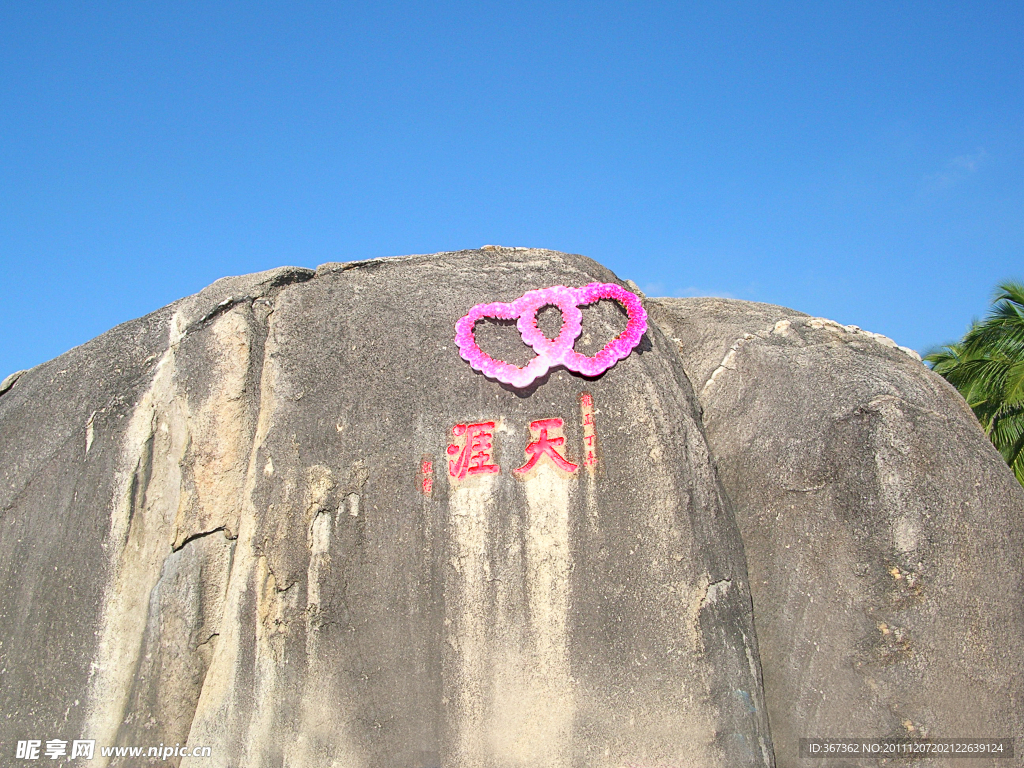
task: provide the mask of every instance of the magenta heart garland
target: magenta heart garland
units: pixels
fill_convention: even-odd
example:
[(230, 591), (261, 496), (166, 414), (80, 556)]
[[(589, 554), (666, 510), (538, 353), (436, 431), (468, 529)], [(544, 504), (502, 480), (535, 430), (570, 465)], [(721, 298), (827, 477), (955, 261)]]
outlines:
[[(591, 283), (579, 288), (557, 286), (529, 291), (510, 303), (497, 302), (477, 305), (456, 322), (455, 340), (461, 355), (473, 368), (486, 376), (519, 388), (525, 388), (559, 364), (569, 370), (591, 377), (599, 375), (629, 355), (647, 328), (646, 313), (638, 297), (616, 284)], [(626, 310), (628, 317), (627, 328), (594, 356), (586, 356), (576, 352), (573, 347), (582, 330), (582, 314), (579, 308), (604, 298), (614, 299)], [(474, 335), (475, 324), (483, 318), (516, 319), (522, 338), (537, 354), (527, 365), (521, 368), (501, 360), (495, 360), (480, 349)], [(555, 340), (549, 340), (537, 326), (537, 312), (545, 306), (555, 306), (562, 312), (563, 324)]]

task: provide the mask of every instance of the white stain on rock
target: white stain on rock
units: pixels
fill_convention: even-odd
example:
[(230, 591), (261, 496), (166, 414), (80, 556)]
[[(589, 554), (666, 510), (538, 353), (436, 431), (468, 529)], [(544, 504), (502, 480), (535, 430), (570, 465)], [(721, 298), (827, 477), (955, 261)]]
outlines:
[(498, 511), (496, 476), (480, 477), (454, 487), (449, 500), (454, 596), (449, 602), (447, 640), (457, 660), (449, 695), (453, 706), (450, 721), (457, 732), (454, 765), (569, 768), (572, 758), (572, 725), (575, 712), (574, 693), (569, 664), (569, 614), (572, 561), (569, 537), (570, 490), (576, 479), (543, 460), (523, 483), (526, 507), (522, 545), (521, 591), (500, 583), (489, 554), (491, 523)]
[(705, 596), (702, 601), (702, 609), (710, 605), (717, 603), (718, 599), (726, 594), (732, 585), (731, 580), (720, 580), (708, 585)]
[(570, 674), (568, 621), (572, 560), (569, 537), (569, 511), (571, 476), (543, 461), (534, 475), (524, 483), (528, 519), (525, 546), (530, 646), (525, 664), (518, 668), (523, 688), (520, 698), (502, 697), (503, 701), (514, 706), (496, 732), (501, 740), (497, 746), (513, 760), (513, 765), (567, 768), (571, 765), (572, 726), (574, 712), (573, 687)]
[(455, 653), (455, 681), (451, 691), (453, 722), (457, 730), (455, 749), (456, 766), (487, 765), (488, 744), (486, 700), (489, 693), (491, 672), (488, 648), (489, 604), (488, 595), (489, 565), (487, 551), (488, 520), (495, 512), (496, 477), (480, 476), (453, 488), (449, 500), (452, 555), (449, 562), (454, 572), (455, 595), (449, 603), (446, 638)]
[[(133, 413), (126, 435), (119, 484), (112, 510), (110, 532), (106, 546), (109, 551), (111, 575), (101, 614), (98, 650), (92, 666), (84, 731), (101, 744), (114, 744), (123, 719), (146, 628), (150, 596), (157, 583), (170, 548), (174, 520), (178, 510), (181, 482), (180, 464), (187, 446), (186, 416), (174, 382), (174, 345), (160, 358), (152, 384)], [(97, 754), (97, 765), (102, 768), (109, 761)]]
[(90, 416), (86, 424), (86, 454), (90, 451), (94, 438), (94, 424), (95, 410)]
[(213, 364), (208, 378), (213, 384), (203, 398), (188, 399), (188, 428), (191, 436), (190, 459), (192, 482), (186, 484), (176, 520), (175, 547), (199, 533), (220, 528), (233, 538), (237, 532), (250, 448), (251, 427), (246, 396), (247, 382), (251, 365), (251, 336), (247, 314), (239, 307), (224, 313), (208, 326), (215, 354), (211, 356)]
[[(333, 694), (336, 689), (323, 675), (309, 676), (298, 713), (283, 711), (280, 703), (291, 697), (286, 676), (279, 674), (287, 660), (283, 658), (284, 639), (289, 632), (307, 629), (289, 626), (288, 616), (298, 614), (299, 585), (279, 583), (264, 557), (256, 555), (256, 536), (261, 520), (302, 512), (290, 506), (258, 508), (253, 499), (259, 479), (275, 474), (271, 460), (262, 461), (261, 452), (272, 429), (282, 374), (275, 361), (278, 350), (271, 314), (260, 382), (260, 402), (241, 501), (236, 548), (227, 589), (219, 640), (202, 689), (189, 736), (189, 744), (212, 746), (212, 758), (184, 759), (180, 768), (233, 768), (238, 765), (261, 765), (268, 761), (267, 756), (279, 751), (286, 766), (363, 768), (365, 761), (348, 737), (343, 703)], [(309, 490), (305, 510), (315, 516), (309, 521), (310, 569), (319, 582), (329, 570), (328, 551), (330, 533), (324, 527), (322, 510), (331, 479), (314, 467), (306, 479)], [(279, 727), (284, 717), (297, 717), (302, 724), (298, 740), (282, 739), (287, 730)], [(308, 670), (331, 667), (315, 647), (307, 659)], [(333, 747), (330, 753), (318, 747), (329, 741)], [(255, 653), (249, 652), (255, 632)], [(314, 586), (314, 601), (320, 598)]]

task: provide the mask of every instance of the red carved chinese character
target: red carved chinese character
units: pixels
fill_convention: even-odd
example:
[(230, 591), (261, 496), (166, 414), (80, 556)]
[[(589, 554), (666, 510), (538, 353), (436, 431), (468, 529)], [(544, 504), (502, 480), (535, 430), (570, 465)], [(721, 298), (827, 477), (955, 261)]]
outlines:
[(451, 456), (458, 454), (458, 459), (448, 461), (450, 477), (461, 480), (470, 475), (500, 473), (500, 467), (490, 463), (495, 422), (486, 422), (471, 424), (456, 424), (452, 431), (454, 437), (464, 437), (464, 445), (453, 444), (448, 446), (447, 453)]
[(588, 393), (583, 393), (580, 399), (582, 415), (583, 433), (585, 458), (583, 463), (588, 467), (592, 469), (597, 466), (598, 460), (596, 453), (596, 428), (594, 419), (593, 402), (592, 396)]
[(421, 461), (421, 467), (419, 475), (419, 479), (422, 493), (428, 496), (432, 494), (433, 480), (433, 460), (429, 457), (424, 457)]
[(530, 426), (532, 431), (539, 431), (539, 436), (537, 440), (528, 444), (525, 449), (526, 454), (530, 457), (527, 463), (513, 471), (520, 473), (528, 472), (538, 461), (541, 456), (546, 454), (559, 468), (571, 473), (576, 471), (579, 466), (566, 460), (556, 449), (565, 442), (565, 437), (548, 438), (548, 429), (562, 429), (564, 420), (557, 418), (533, 421)]

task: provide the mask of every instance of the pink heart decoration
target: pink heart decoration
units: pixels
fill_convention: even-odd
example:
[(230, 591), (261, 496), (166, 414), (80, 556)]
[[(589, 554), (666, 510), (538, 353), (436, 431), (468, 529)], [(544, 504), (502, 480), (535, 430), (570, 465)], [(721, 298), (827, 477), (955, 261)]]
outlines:
[[(497, 302), (477, 305), (456, 322), (455, 340), (461, 355), (473, 368), (486, 376), (519, 388), (524, 388), (556, 366), (561, 365), (567, 369), (591, 377), (599, 375), (629, 355), (647, 328), (646, 313), (638, 297), (620, 286), (606, 283), (591, 283), (578, 289), (557, 286), (529, 291), (510, 303)], [(576, 352), (573, 347), (582, 330), (582, 314), (578, 306), (591, 304), (604, 298), (614, 299), (626, 310), (628, 317), (627, 328), (594, 356), (586, 356)], [(495, 360), (481, 350), (475, 339), (474, 328), (479, 319), (515, 319), (523, 339), (537, 354), (527, 365), (521, 368), (501, 360)], [(558, 307), (562, 314), (563, 324), (556, 339), (550, 341), (537, 326), (537, 311), (549, 305)]]

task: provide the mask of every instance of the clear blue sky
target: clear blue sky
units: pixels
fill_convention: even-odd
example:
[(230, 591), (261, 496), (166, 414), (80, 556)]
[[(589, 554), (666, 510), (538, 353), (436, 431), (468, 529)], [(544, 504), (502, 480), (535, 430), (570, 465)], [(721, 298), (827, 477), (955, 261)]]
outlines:
[(0, 375), (37, 364), (114, 326), (202, 288), (219, 277), (270, 268), (502, 244), (551, 248), (590, 255), (655, 295), (726, 295), (780, 304), (880, 332), (918, 350), (959, 337), (972, 317), (984, 314), (995, 282), (1024, 274), (1024, 2), (1008, 2), (516, 2), (311, 3), (307, 2), (9, 2), (0, 6)]

